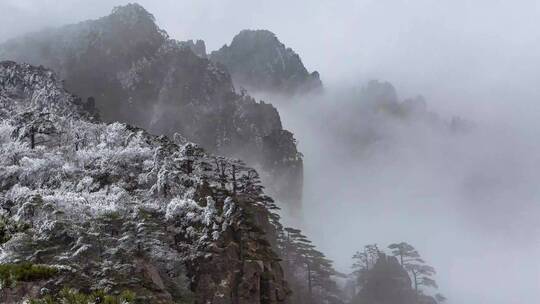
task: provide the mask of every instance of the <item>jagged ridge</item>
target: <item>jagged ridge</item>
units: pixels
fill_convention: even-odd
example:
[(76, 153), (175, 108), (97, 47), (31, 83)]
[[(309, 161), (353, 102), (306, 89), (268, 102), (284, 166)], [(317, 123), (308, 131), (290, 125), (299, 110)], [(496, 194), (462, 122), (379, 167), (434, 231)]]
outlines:
[[(193, 53), (190, 45), (173, 40), (155, 24), (154, 17), (138, 4), (131, 4), (115, 8), (111, 14), (102, 18), (32, 34), (8, 41), (0, 46), (0, 58), (45, 66), (59, 73), (69, 91), (95, 102), (104, 120), (126, 122), (146, 129), (155, 134), (165, 134), (171, 136), (176, 132), (182, 133), (186, 138), (199, 144), (210, 152), (242, 159), (261, 170), (270, 191), (284, 198), (299, 202), (301, 198), (302, 159), (291, 133), (283, 129), (277, 110), (271, 105), (256, 101), (245, 93), (238, 94), (234, 90), (230, 75), (216, 64)], [(281, 184), (298, 186), (293, 189), (282, 189)], [(278, 147), (275, 143), (284, 144)]]

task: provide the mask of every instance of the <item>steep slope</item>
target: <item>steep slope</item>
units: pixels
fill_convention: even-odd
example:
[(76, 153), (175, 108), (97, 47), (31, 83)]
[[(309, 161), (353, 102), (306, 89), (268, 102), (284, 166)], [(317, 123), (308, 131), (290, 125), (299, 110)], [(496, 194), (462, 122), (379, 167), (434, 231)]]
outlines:
[[(145, 128), (152, 133), (172, 136), (176, 131), (211, 152), (241, 159), (260, 170), (269, 190), (281, 199), (299, 202), (301, 198), (302, 174), (302, 160), (291, 133), (283, 129), (278, 112), (272, 105), (256, 101), (245, 93), (237, 94), (234, 90), (230, 75), (216, 64), (193, 53), (192, 49), (201, 53), (204, 47), (201, 43), (179, 42), (169, 38), (166, 33), (155, 24), (154, 17), (138, 4), (130, 4), (115, 8), (110, 15), (102, 18), (28, 35), (3, 43), (0, 47), (0, 59), (11, 60), (45, 66), (58, 72), (68, 90), (96, 105), (105, 121), (121, 121)], [(281, 184), (294, 185), (292, 189), (282, 189)]]
[(260, 91), (272, 93), (291, 94), (320, 90), (322, 86), (318, 72), (309, 73), (302, 63), (299, 55), (279, 41), (277, 37), (271, 32), (266, 30), (243, 30), (233, 38), (231, 44), (211, 53), (210, 58), (214, 61), (223, 64), (230, 72), (236, 84), (244, 87), (250, 91)]
[(288, 291), (277, 256), (270, 246), (273, 238), (269, 207), (273, 201), (262, 193), (256, 172), (240, 162), (206, 154), (201, 148), (176, 136), (174, 140), (153, 136), (143, 130), (120, 123), (105, 124), (100, 122), (87, 110), (92, 108), (64, 90), (61, 83), (52, 72), (43, 68), (9, 62), (0, 62), (0, 244), (0, 303), (18, 303), (29, 297), (56, 296), (61, 288), (75, 288), (84, 293), (100, 290), (113, 294), (126, 290), (135, 292), (137, 300), (143, 303), (281, 303), (285, 301)]

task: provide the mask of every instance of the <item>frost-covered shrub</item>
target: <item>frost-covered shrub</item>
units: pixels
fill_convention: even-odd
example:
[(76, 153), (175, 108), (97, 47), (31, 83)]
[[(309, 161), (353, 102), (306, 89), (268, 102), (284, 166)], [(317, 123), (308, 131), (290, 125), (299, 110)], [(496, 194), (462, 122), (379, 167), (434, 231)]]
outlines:
[(126, 209), (134, 200), (127, 191), (120, 187), (114, 185), (108, 188), (93, 192), (56, 192), (53, 194), (43, 196), (43, 201), (51, 204), (55, 206), (55, 208), (62, 210), (67, 214), (76, 217), (81, 217), (82, 215), (95, 216), (105, 213)]
[(7, 141), (0, 146), (0, 164), (4, 166), (19, 165), (20, 160), (23, 156), (29, 153), (28, 143), (20, 141)]
[[(171, 200), (167, 206), (165, 215), (166, 219), (175, 224), (185, 236), (197, 240), (196, 245), (204, 245), (210, 240), (218, 240), (222, 232), (226, 230), (228, 222), (224, 222), (223, 217), (219, 216), (219, 211), (216, 207), (214, 199), (209, 196), (206, 199), (206, 206), (202, 207), (198, 203), (191, 199), (187, 199), (175, 198)], [(232, 199), (229, 198), (227, 208), (228, 217), (232, 215), (233, 206)]]
[(85, 177), (81, 178), (78, 182), (75, 190), (78, 192), (88, 192), (92, 191), (97, 190), (96, 188), (97, 186), (92, 177), (88, 176), (83, 176)]
[(12, 141), (12, 135), (15, 128), (10, 124), (6, 121), (0, 121), (0, 144), (4, 144)]
[(125, 145), (128, 137), (129, 133), (124, 124), (116, 122), (115, 123), (109, 124), (103, 131), (100, 138), (101, 142), (98, 148), (106, 148), (104, 147), (110, 148), (115, 147), (121, 145)]
[(185, 199), (175, 198), (167, 205), (165, 217), (169, 220), (179, 220), (177, 219), (186, 220), (192, 222), (197, 222), (201, 220), (201, 215), (204, 209), (198, 205), (194, 200), (190, 199)]
[(26, 200), (33, 195), (33, 191), (27, 187), (19, 185), (20, 184), (16, 184), (8, 190), (5, 195), (5, 198), (10, 201), (17, 202), (21, 202)]
[(38, 188), (44, 185), (54, 186), (59, 184), (64, 174), (63, 170), (65, 163), (61, 156), (49, 153), (45, 153), (42, 158), (37, 158), (23, 157), (20, 161), (20, 168), (21, 172), (19, 176), (20, 183), (34, 188)]

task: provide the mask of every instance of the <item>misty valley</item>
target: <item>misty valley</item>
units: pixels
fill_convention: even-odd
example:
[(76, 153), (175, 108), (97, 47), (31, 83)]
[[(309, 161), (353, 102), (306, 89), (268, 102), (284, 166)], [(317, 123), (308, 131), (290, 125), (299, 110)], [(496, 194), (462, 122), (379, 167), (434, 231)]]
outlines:
[[(355, 56), (324, 57), (340, 45), (304, 45), (314, 34), (309, 32), (295, 40), (285, 31), (288, 42), (302, 50), (286, 45), (272, 29), (246, 29), (254, 25), (289, 26), (287, 17), (267, 23), (247, 4), (239, 19), (232, 13), (238, 4), (154, 2), (147, 5), (99, 0), (94, 8), (106, 8), (110, 14), (71, 11), (73, 1), (52, 25), (0, 32), (0, 303), (54, 304), (142, 303), (223, 304), (345, 304), (536, 303), (540, 290), (540, 237), (538, 173), (540, 145), (535, 110), (511, 111), (494, 103), (507, 97), (485, 84), (497, 76), (479, 77), (471, 63), (470, 81), (494, 96), (492, 105), (466, 103), (463, 111), (453, 99), (473, 100), (471, 91), (441, 78), (384, 80), (384, 68), (375, 69)], [(291, 10), (321, 27), (321, 34), (339, 40), (339, 24), (308, 12), (319, 4), (311, 3)], [(238, 28), (225, 45), (207, 50), (223, 40), (190, 39), (205, 28), (203, 22)], [(9, 13), (25, 15), (40, 7), (39, 1), (9, 2), (0, 5), (0, 16), (9, 20)], [(446, 97), (436, 91), (438, 81), (454, 84), (456, 95)], [(168, 11), (192, 27), (168, 29)], [(327, 67), (349, 65), (354, 77)], [(453, 63), (424, 57), (429, 65)], [(526, 90), (509, 90), (525, 100)], [(343, 18), (352, 24), (360, 19), (343, 14)], [(214, 27), (215, 38), (223, 39), (221, 30)], [(393, 48), (389, 54), (413, 52)], [(402, 28), (404, 37), (417, 28)], [(303, 52), (309, 53), (310, 65), (305, 61)], [(309, 66), (323, 67), (320, 71), (309, 70)]]

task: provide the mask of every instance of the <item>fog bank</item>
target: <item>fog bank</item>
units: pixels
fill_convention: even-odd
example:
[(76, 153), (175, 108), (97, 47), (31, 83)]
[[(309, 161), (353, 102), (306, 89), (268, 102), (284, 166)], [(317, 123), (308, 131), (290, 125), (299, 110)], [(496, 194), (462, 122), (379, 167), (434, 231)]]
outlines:
[(540, 268), (537, 258), (540, 251), (540, 224), (538, 220), (540, 191), (536, 184), (540, 177), (540, 146), (535, 129), (522, 128), (520, 123), (513, 124), (511, 112), (501, 121), (488, 121), (483, 117), (468, 116), (471, 120), (483, 121), (465, 134), (449, 134), (425, 124), (390, 119), (376, 126), (383, 134), (375, 142), (367, 144), (360, 149), (354, 139), (346, 135), (363, 122), (346, 123), (344, 128), (335, 128), (335, 121), (344, 121), (345, 114), (354, 111), (353, 103), (362, 103), (362, 99), (342, 101), (330, 92), (323, 99), (309, 98), (291, 106), (280, 106), (285, 126), (295, 132), (300, 148), (305, 154), (305, 206), (303, 226), (328, 255), (335, 259), (338, 267), (345, 272), (350, 265), (352, 253), (365, 244), (376, 243), (384, 247), (393, 242), (406, 241), (416, 246), (425, 259), (437, 269), (440, 291), (448, 296), (450, 303), (532, 303), (539, 296)]
[[(244, 0), (160, 1), (140, 0), (140, 4), (156, 16), (157, 23), (176, 39), (205, 39), (209, 51), (217, 49), (242, 29), (270, 29), (284, 43), (299, 53), (308, 70), (319, 70), (326, 87), (325, 95), (284, 101), (270, 95), (263, 98), (278, 105), (285, 127), (293, 131), (305, 156), (305, 198), (302, 225), (310, 236), (342, 271), (348, 271), (353, 253), (367, 243), (385, 244), (404, 240), (416, 246), (428, 262), (438, 270), (437, 281), (450, 303), (535, 304), (540, 296), (540, 231), (539, 210), (540, 190), (537, 185), (540, 175), (540, 90), (538, 84), (540, 77), (540, 4), (534, 0), (496, 1), (363, 0), (359, 1), (252, 1)], [(365, 120), (354, 106), (362, 102), (353, 92), (371, 79), (391, 81), (402, 98), (423, 94), (430, 109), (447, 122), (456, 114), (471, 121), (477, 126), (470, 132), (454, 136), (421, 123), (389, 120)], [(47, 26), (55, 26), (107, 15), (113, 7), (131, 1), (35, 0), (1, 0), (0, 5), (0, 41)], [(377, 141), (364, 144), (347, 135), (373, 127), (382, 135)]]

